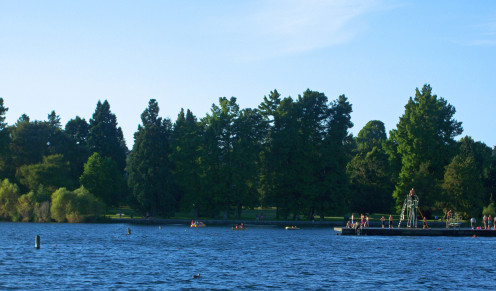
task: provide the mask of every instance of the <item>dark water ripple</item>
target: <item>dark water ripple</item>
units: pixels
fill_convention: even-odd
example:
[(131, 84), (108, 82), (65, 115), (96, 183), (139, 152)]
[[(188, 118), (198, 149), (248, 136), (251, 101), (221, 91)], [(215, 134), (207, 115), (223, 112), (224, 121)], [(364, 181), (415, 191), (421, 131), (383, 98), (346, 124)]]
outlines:
[[(0, 223), (0, 289), (75, 290), (239, 290), (324, 290), (335, 289), (356, 290), (363, 289), (442, 290), (447, 289), (468, 290), (495, 289), (496, 256), (493, 250), (496, 243), (495, 238), (401, 237), (356, 237), (336, 236), (330, 228), (303, 229), (296, 231), (288, 231), (274, 227), (252, 227), (245, 231), (233, 231), (227, 227), (210, 227), (194, 229), (183, 226), (165, 226), (161, 229), (155, 226), (142, 226), (118, 224), (46, 224)], [(34, 238), (37, 233), (41, 236), (41, 250), (34, 250)], [(201, 273), (200, 279), (191, 278), (196, 273)], [(126, 235), (128, 226), (132, 229), (132, 235)]]

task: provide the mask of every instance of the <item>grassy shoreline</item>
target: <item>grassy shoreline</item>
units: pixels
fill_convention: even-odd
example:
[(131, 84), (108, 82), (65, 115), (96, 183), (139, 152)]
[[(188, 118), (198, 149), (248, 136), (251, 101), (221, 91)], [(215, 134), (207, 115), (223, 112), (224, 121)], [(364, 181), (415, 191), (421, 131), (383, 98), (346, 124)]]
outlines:
[[(300, 220), (254, 220), (232, 219), (228, 219), (224, 220), (220, 219), (199, 219), (208, 226), (229, 226), (243, 223), (247, 225), (270, 226), (292, 226), (319, 227), (344, 227), (346, 223), (343, 219), (337, 220), (316, 221)], [(173, 219), (151, 218), (110, 218), (110, 223), (123, 223), (145, 225), (182, 225), (189, 226), (191, 222), (191, 219)], [(445, 222), (432, 221), (428, 223), (430, 228), (445, 228)], [(370, 227), (380, 227), (381, 225), (380, 221), (370, 221)], [(394, 227), (397, 228), (398, 221), (394, 221)], [(419, 222), (417, 227), (422, 228), (421, 222)], [(402, 227), (405, 227), (404, 222)]]

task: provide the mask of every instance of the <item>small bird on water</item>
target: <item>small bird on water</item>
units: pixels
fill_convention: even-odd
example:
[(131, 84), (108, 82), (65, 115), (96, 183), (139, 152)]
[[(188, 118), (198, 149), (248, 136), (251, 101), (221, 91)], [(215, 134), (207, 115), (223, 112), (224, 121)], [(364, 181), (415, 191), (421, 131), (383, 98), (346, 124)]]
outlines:
[(195, 275), (193, 275), (193, 278), (195, 279), (200, 277), (200, 273), (199, 273)]

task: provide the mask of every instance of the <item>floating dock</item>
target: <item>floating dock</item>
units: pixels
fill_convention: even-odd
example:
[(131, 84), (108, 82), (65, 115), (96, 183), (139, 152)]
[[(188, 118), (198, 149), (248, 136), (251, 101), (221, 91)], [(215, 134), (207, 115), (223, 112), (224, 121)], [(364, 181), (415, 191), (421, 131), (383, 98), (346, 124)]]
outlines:
[(439, 236), (462, 237), (496, 237), (496, 230), (473, 229), (469, 228), (449, 228), (451, 229), (441, 228), (424, 229), (422, 228), (395, 228), (391, 229), (385, 228), (378, 228), (374, 227), (353, 229), (353, 228), (334, 227), (334, 231), (339, 235), (356, 235), (379, 236)]

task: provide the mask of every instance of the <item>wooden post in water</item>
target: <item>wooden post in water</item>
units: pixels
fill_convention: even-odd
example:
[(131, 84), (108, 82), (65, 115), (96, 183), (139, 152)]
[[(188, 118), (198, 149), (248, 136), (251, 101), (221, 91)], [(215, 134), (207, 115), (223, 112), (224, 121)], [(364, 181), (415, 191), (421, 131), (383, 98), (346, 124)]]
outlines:
[(35, 238), (35, 249), (40, 249), (41, 243), (40, 235), (36, 235)]

